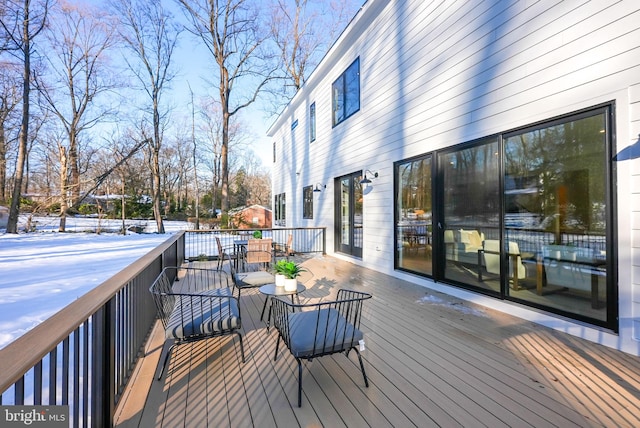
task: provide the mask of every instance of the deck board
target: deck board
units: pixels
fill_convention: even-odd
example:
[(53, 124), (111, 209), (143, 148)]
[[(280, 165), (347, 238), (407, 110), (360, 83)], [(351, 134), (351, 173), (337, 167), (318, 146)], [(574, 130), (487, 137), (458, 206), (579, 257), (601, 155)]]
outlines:
[[(364, 304), (362, 327), (367, 349), (362, 353), (370, 386), (365, 387), (355, 353), (327, 356), (303, 362), (303, 387), (302, 408), (297, 407), (297, 363), (281, 342), (278, 358), (274, 361), (277, 333), (259, 319), (265, 298), (256, 290), (242, 291), (241, 305), (246, 362), (242, 365), (238, 339), (228, 336), (179, 346), (173, 352), (162, 380), (134, 382), (125, 393), (116, 413), (116, 427), (215, 427), (424, 426), (534, 426), (582, 427), (589, 426), (640, 426), (640, 358), (571, 336), (330, 257), (314, 257), (303, 262), (308, 270), (301, 279), (308, 289), (300, 296), (302, 302), (329, 300), (342, 287), (371, 292), (375, 296)], [(157, 368), (163, 332), (155, 332), (154, 341), (142, 362)]]

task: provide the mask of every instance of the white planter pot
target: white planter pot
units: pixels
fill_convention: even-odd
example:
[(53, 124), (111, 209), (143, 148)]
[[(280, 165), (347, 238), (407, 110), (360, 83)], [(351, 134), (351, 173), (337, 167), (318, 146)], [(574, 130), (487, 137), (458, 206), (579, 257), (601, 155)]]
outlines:
[(295, 278), (292, 279), (286, 278), (284, 282), (284, 290), (287, 291), (292, 291), (292, 292), (297, 290), (297, 279)]
[(286, 277), (282, 274), (276, 274), (275, 277), (275, 284), (277, 287), (281, 287), (284, 286)]

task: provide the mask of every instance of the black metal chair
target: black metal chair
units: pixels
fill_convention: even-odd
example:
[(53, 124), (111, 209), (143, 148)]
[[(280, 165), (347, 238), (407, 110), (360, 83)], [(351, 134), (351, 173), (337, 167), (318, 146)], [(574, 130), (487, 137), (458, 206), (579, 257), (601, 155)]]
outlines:
[(239, 292), (244, 289), (251, 288), (256, 288), (266, 284), (275, 283), (275, 276), (269, 270), (273, 258), (271, 250), (271, 240), (249, 240), (249, 244), (254, 244), (250, 241), (266, 241), (263, 243), (258, 243), (256, 246), (248, 245), (240, 265), (242, 269), (240, 272), (236, 271), (234, 263), (230, 261), (229, 265), (234, 285), (238, 288)]
[(226, 246), (222, 244), (220, 237), (216, 236), (215, 238), (218, 250), (218, 266), (217, 264), (218, 269), (222, 269), (222, 266), (225, 260), (230, 260), (230, 262), (237, 263), (240, 256), (240, 254), (236, 252), (233, 245), (228, 245)]
[(150, 287), (158, 312), (159, 317), (164, 327), (166, 340), (174, 340), (166, 355), (158, 377), (160, 379), (174, 347), (186, 343), (218, 336), (234, 334), (238, 335), (243, 364), (245, 360), (241, 332), (241, 318), (239, 300), (239, 291), (237, 297), (226, 272), (220, 270), (185, 267), (165, 267)]
[(274, 297), (272, 301), (274, 325), (279, 334), (274, 357), (276, 361), (281, 338), (298, 363), (298, 407), (301, 407), (302, 381), (302, 359), (310, 360), (314, 358), (332, 354), (344, 352), (347, 357), (352, 348), (356, 351), (366, 387), (368, 387), (368, 382), (360, 350), (364, 348), (363, 334), (360, 329), (361, 314), (363, 302), (373, 296), (368, 293), (339, 289), (336, 300), (309, 304), (294, 304), (281, 298)]

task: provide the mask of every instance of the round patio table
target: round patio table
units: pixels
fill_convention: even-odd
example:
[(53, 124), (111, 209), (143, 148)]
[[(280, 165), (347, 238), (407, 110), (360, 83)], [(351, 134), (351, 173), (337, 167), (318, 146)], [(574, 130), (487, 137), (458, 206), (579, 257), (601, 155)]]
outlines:
[[(264, 304), (262, 309), (261, 316), (260, 320), (263, 321), (264, 313), (267, 306), (268, 301), (274, 296), (291, 296), (292, 303), (294, 303), (294, 295), (298, 300), (298, 304), (299, 302), (298, 294), (306, 290), (306, 288), (303, 284), (299, 283), (297, 285), (297, 289), (291, 291), (285, 290), (285, 286), (277, 286), (273, 283), (272, 283), (261, 286), (259, 289), (260, 293), (264, 294), (266, 296)], [(269, 330), (272, 308), (271, 304), (269, 307), (268, 317), (266, 323)]]

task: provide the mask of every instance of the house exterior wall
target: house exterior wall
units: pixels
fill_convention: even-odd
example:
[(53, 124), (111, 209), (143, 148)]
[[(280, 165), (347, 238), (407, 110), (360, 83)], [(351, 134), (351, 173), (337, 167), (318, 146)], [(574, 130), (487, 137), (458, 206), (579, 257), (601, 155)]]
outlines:
[[(391, 1), (368, 0), (270, 130), (275, 146), (273, 194), (287, 193), (287, 226), (327, 226), (330, 232), (334, 224), (334, 178), (360, 170), (379, 172), (363, 202), (363, 258), (346, 258), (382, 273), (392, 274), (629, 352), (640, 356), (640, 159), (640, 3), (628, 0), (615, 3), (567, 1), (441, 2), (418, 0)], [(614, 145), (616, 154), (627, 154), (616, 160), (615, 244), (617, 249), (619, 330), (617, 334), (586, 327), (415, 276), (394, 270), (394, 162), (500, 133), (605, 103), (613, 103), (615, 112)], [(360, 111), (333, 128), (331, 114), (331, 85), (358, 56), (360, 60)], [(313, 219), (302, 219), (302, 187), (319, 183), (328, 187), (314, 196)], [(308, 110), (315, 101), (317, 140), (309, 142)], [(334, 235), (327, 233), (327, 252), (333, 253)]]
[(261, 206), (254, 205), (243, 209), (240, 211), (232, 215), (234, 226), (241, 229), (257, 227), (272, 228), (272, 214), (271, 210)]

